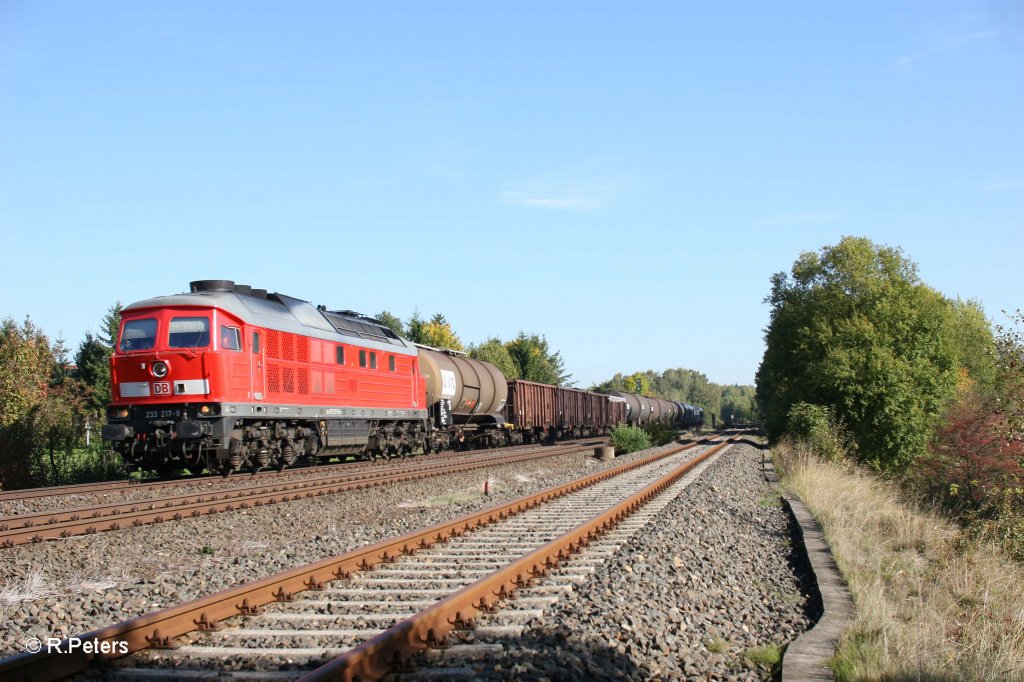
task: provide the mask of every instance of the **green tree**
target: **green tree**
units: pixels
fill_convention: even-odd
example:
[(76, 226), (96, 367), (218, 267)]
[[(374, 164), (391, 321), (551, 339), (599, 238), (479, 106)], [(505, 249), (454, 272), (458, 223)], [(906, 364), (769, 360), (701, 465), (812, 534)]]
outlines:
[(558, 352), (552, 352), (545, 337), (536, 334), (528, 335), (524, 332), (520, 332), (516, 339), (509, 341), (504, 345), (519, 369), (519, 377), (526, 380), (561, 386), (570, 386), (571, 375), (565, 369), (563, 360)]
[(1010, 316), (1010, 323), (996, 326), (997, 368), (994, 403), (1004, 418), (1003, 436), (1007, 441), (1024, 442), (1024, 312), (1018, 309)]
[(75, 357), (75, 370), (74, 377), (87, 387), (90, 395), (88, 407), (100, 413), (111, 400), (110, 373), (110, 361), (117, 339), (122, 307), (119, 300), (109, 308), (102, 320), (100, 333), (96, 335), (87, 330), (85, 338), (80, 344)]
[(860, 459), (882, 470), (900, 471), (922, 451), (945, 405), (954, 392), (958, 370), (957, 351), (951, 333), (951, 307), (949, 301), (920, 281), (915, 266), (899, 249), (876, 245), (864, 238), (845, 237), (836, 245), (800, 255), (788, 276), (780, 272), (772, 277), (770, 322), (765, 334), (766, 350), (757, 375), (757, 395), (770, 437), (777, 437), (785, 431), (787, 414), (794, 403), (803, 402), (827, 407), (852, 434)]
[(376, 319), (390, 329), (400, 336), (405, 336), (404, 326), (401, 319), (386, 310), (384, 310), (377, 314)]
[(91, 390), (69, 370), (68, 351), (61, 338), (52, 343), (28, 318), (20, 327), (9, 318), (0, 323), (0, 487), (19, 487), (64, 484), (83, 477), (97, 478), (117, 472), (117, 465), (106, 461), (96, 449), (92, 453), (93, 459), (79, 457), (76, 451), (83, 436), (85, 421), (89, 418)]
[(426, 338), (425, 328), (427, 324), (420, 315), (418, 309), (415, 309), (406, 326), (407, 332), (406, 337), (414, 343), (428, 345)]
[(8, 316), (0, 325), (0, 429), (7, 428), (24, 419), (32, 407), (40, 403), (48, 390), (55, 362), (47, 337), (27, 318), (20, 327)]
[[(747, 415), (742, 419), (750, 419), (756, 411), (754, 407), (746, 405), (748, 400), (753, 404), (754, 386), (724, 387), (708, 380), (707, 376), (695, 370), (683, 368), (672, 368), (659, 373), (652, 370), (625, 375), (617, 373), (610, 379), (594, 386), (592, 390), (603, 392), (614, 390), (637, 392), (638, 383), (644, 394), (699, 406), (705, 409), (709, 422), (711, 414), (725, 414), (726, 404), (726, 392), (731, 390), (730, 399), (735, 401), (729, 405), (739, 420), (741, 414)], [(739, 396), (751, 396), (745, 400)]]
[(623, 381), (625, 391), (642, 395), (648, 395), (651, 391), (651, 381), (648, 375), (640, 372), (634, 374), (624, 378)]
[(487, 362), (497, 367), (507, 380), (520, 378), (518, 365), (512, 357), (505, 345), (498, 337), (492, 337), (482, 344), (469, 347), (469, 357)]
[(620, 373), (616, 373), (611, 379), (591, 387), (590, 390), (595, 392), (604, 393), (614, 390), (624, 391), (625, 387), (624, 376)]
[(731, 385), (722, 387), (720, 409), (723, 422), (728, 423), (747, 422), (756, 418), (756, 395), (754, 386)]
[(75, 377), (84, 384), (92, 389), (92, 407), (97, 408), (103, 408), (111, 399), (109, 365), (110, 349), (90, 332), (86, 332), (85, 338), (80, 345), (75, 357)]
[(60, 483), (84, 419), (81, 384), (63, 374), (67, 364), (67, 351), (61, 341), (52, 346), (45, 334), (28, 319), (20, 326), (8, 317), (0, 325), (0, 483), (5, 487), (19, 487), (42, 483)]
[(995, 388), (997, 371), (997, 350), (991, 324), (985, 315), (980, 302), (973, 300), (964, 301), (958, 298), (950, 302), (950, 336), (958, 365), (966, 371), (967, 386), (960, 385), (961, 390), (975, 390), (987, 395)]
[(32, 482), (55, 485), (70, 483), (73, 473), (73, 452), (83, 434), (89, 408), (86, 387), (72, 378), (58, 385), (52, 386), (39, 404), (34, 405), (27, 416), (28, 430), (32, 436)]
[(448, 349), (460, 351), (464, 350), (464, 346), (443, 314), (437, 313), (432, 317), (430, 321), (424, 324), (422, 330), (423, 344), (437, 348)]

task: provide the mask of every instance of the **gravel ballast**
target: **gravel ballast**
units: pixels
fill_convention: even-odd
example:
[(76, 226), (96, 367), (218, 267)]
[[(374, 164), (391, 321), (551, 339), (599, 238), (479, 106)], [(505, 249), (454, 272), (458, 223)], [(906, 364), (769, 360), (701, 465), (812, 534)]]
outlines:
[[(758, 662), (808, 628), (816, 605), (812, 589), (802, 585), (790, 541), (789, 518), (761, 473), (761, 452), (756, 446), (735, 444), (582, 585), (551, 608), (520, 640), (498, 640), (504, 651), (465, 664), (475, 679), (765, 679), (771, 676), (770, 665)], [(26, 639), (74, 635), (329, 556), (587, 475), (660, 450), (656, 448), (608, 462), (597, 462), (587, 451), (527, 464), (513, 465), (260, 508), (1, 550), (4, 583), (0, 587), (0, 655), (21, 653)], [(490, 480), (490, 497), (480, 496), (484, 479)], [(430, 664), (421, 663), (421, 674), (427, 675)]]
[[(521, 638), (497, 640), (504, 652), (457, 664), (475, 680), (557, 680), (686, 679), (749, 680), (772, 679), (772, 660), (786, 644), (810, 627), (820, 608), (814, 587), (802, 584), (803, 564), (792, 548), (788, 516), (762, 475), (760, 450), (750, 444), (735, 444), (594, 574), (593, 578), (553, 606)], [(442, 675), (442, 671), (422, 661), (416, 676)]]
[[(86, 632), (165, 607), (338, 554), (594, 473), (658, 451), (654, 449), (604, 462), (596, 461), (589, 446), (579, 452), (540, 460), (244, 510), (9, 548), (0, 551), (0, 657), (21, 653), (28, 638), (66, 637)], [(483, 481), (489, 480), (489, 496), (482, 496)]]

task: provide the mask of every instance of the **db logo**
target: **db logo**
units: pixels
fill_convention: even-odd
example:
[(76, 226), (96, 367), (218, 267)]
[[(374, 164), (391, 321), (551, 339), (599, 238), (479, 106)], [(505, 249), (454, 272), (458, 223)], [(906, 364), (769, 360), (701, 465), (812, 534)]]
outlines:
[(171, 395), (171, 386), (170, 382), (153, 382), (153, 395)]

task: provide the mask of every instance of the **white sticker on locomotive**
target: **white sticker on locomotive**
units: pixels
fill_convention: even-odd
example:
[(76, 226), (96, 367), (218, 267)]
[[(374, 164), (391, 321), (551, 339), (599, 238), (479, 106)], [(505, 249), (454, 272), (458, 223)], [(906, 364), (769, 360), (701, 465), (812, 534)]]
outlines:
[(147, 382), (134, 382), (132, 383), (120, 383), (118, 387), (121, 398), (150, 397), (150, 384)]
[(185, 380), (174, 383), (174, 393), (177, 395), (188, 395), (209, 394), (209, 380)]
[(442, 397), (454, 397), (457, 390), (457, 383), (455, 373), (449, 370), (440, 369), (440, 372), (442, 380)]

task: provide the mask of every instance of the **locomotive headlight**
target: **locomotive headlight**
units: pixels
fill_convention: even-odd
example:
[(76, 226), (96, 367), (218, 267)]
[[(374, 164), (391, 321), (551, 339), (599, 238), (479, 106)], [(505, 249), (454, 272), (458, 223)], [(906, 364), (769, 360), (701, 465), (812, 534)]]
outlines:
[(205, 404), (200, 407), (198, 411), (200, 416), (208, 417), (209, 416), (215, 416), (219, 414), (220, 410), (220, 406), (216, 404)]
[(112, 407), (107, 410), (107, 415), (108, 419), (123, 419), (128, 417), (129, 412), (128, 408), (120, 407)]
[(150, 371), (155, 378), (160, 379), (165, 378), (169, 372), (169, 366), (167, 362), (163, 361), (158, 361), (151, 364)]

